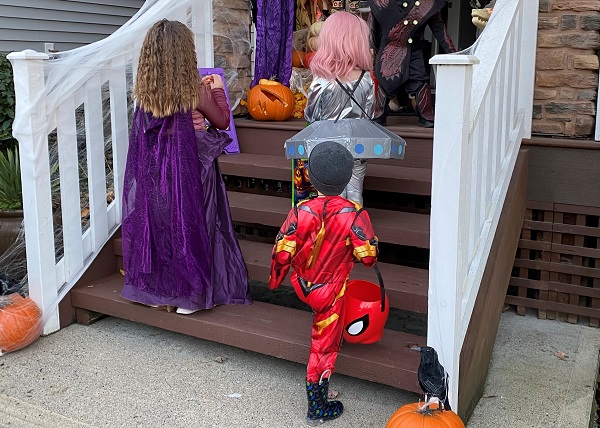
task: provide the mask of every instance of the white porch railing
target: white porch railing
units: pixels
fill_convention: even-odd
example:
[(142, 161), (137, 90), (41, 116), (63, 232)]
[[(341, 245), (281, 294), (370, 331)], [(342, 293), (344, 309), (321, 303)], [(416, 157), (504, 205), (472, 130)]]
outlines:
[(453, 408), (458, 409), (459, 358), (469, 323), (522, 139), (530, 137), (532, 113), (538, 9), (538, 0), (499, 0), (485, 29), (477, 41), (468, 51), (450, 55), (436, 55), (429, 63), (437, 65), (436, 118), (434, 133), (431, 222), (428, 321), (428, 344), (438, 351), (440, 359), (450, 376), (450, 401)]
[[(195, 33), (199, 67), (213, 67), (212, 26), (212, 0), (148, 0), (136, 15), (107, 39), (61, 54), (50, 60), (46, 54), (30, 51), (9, 54), (15, 75), (16, 113), (13, 132), (19, 142), (23, 194), (29, 294), (42, 309), (45, 324), (44, 333), (48, 334), (59, 329), (58, 304), (84, 272), (121, 222), (121, 195), (128, 144), (128, 96), (140, 49), (147, 29), (161, 18), (176, 19), (188, 24)], [(52, 192), (51, 174), (57, 161), (60, 176), (59, 197)], [(89, 228), (82, 227), (82, 212), (89, 210)], [(53, 201), (60, 201), (60, 213), (53, 212)], [(107, 203), (107, 187), (113, 187), (114, 195)], [(102, 96), (107, 89), (110, 94), (108, 100)], [(57, 251), (57, 242), (62, 242), (62, 251)], [(50, 156), (57, 149), (57, 160)], [(108, 117), (104, 114), (109, 100)], [(82, 206), (82, 199), (88, 202), (88, 206)], [(88, 188), (85, 196), (81, 188)], [(105, 162), (108, 152), (111, 159)], [(78, 115), (84, 118), (78, 122)]]

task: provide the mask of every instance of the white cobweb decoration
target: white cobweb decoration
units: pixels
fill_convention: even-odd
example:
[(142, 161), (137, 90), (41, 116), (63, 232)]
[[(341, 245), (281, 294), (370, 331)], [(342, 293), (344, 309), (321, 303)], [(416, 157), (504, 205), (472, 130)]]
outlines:
[[(90, 220), (89, 209), (87, 164), (88, 160), (86, 134), (84, 112), (84, 104), (75, 107), (77, 142), (79, 165), (79, 183), (60, 183), (59, 178), (60, 167), (56, 134), (56, 111), (68, 100), (76, 97), (83, 85), (99, 73), (102, 84), (102, 119), (104, 130), (104, 147), (107, 199), (107, 204), (111, 203), (115, 196), (113, 175), (113, 150), (110, 97), (110, 91), (105, 79), (116, 73), (124, 73), (128, 103), (128, 125), (130, 124), (133, 107), (130, 96), (133, 85), (139, 52), (147, 30), (156, 22), (162, 19), (179, 20), (195, 30), (199, 67), (218, 67), (224, 69), (232, 111), (237, 108), (252, 80), (250, 63), (251, 43), (250, 32), (251, 18), (250, 14), (251, 6), (250, 1), (204, 0), (147, 0), (141, 8), (129, 21), (108, 37), (97, 42), (71, 50), (57, 53), (44, 62), (44, 90), (30, 100), (17, 99), (17, 113), (13, 125), (13, 134), (18, 140), (36, 138), (36, 147), (48, 146), (51, 180), (55, 259), (57, 263), (63, 256), (61, 194), (79, 186), (82, 230), (89, 227)], [(24, 233), (23, 229), (13, 244), (0, 259), (0, 271), (20, 285), (20, 291), (26, 295), (28, 291)], [(45, 132), (33, 132), (31, 125), (31, 117), (38, 112), (40, 105), (44, 105), (47, 119)], [(203, 62), (208, 57), (202, 47), (206, 38), (212, 39), (214, 46), (214, 65)], [(213, 23), (198, 24), (206, 15), (201, 14), (212, 6)], [(23, 160), (36, 164), (43, 161), (41, 153), (34, 153), (31, 159)], [(15, 85), (24, 84), (28, 76), (15, 75)], [(210, 29), (211, 33), (198, 32), (199, 27)], [(57, 296), (60, 302), (66, 291)]]

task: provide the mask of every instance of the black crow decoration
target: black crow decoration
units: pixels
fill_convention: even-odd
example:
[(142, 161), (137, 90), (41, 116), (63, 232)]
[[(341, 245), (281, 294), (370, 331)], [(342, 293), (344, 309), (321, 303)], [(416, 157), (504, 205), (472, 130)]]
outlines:
[(445, 410), (451, 410), (449, 400), (449, 376), (442, 365), (439, 362), (437, 353), (433, 347), (423, 346), (418, 349), (420, 352), (420, 363), (417, 374), (420, 387), (425, 395), (425, 400), (428, 401), (431, 397), (435, 397), (439, 400), (440, 410), (442, 409), (442, 403)]

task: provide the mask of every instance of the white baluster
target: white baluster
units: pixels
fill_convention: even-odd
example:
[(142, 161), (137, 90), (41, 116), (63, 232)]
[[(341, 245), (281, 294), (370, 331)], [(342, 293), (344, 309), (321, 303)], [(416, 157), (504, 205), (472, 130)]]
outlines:
[(81, 213), (79, 179), (79, 170), (75, 106), (74, 97), (70, 97), (57, 108), (57, 128), (60, 180), (60, 185), (64, 251), (64, 261), (65, 277), (69, 280), (83, 268), (84, 255), (82, 241)]
[(128, 130), (127, 97), (126, 68), (125, 56), (117, 60), (113, 61), (110, 73), (109, 82), (111, 114), (112, 147), (113, 159), (113, 179), (115, 203), (118, 208), (117, 213), (117, 223), (120, 224), (121, 220), (121, 213), (122, 195), (124, 174), (128, 149)]
[(106, 194), (106, 178), (104, 145), (103, 116), (101, 90), (102, 83), (99, 74), (95, 74), (87, 83), (84, 90), (85, 122), (87, 157), (90, 221), (90, 227), (92, 243), (92, 251), (98, 251), (108, 238), (108, 224)]

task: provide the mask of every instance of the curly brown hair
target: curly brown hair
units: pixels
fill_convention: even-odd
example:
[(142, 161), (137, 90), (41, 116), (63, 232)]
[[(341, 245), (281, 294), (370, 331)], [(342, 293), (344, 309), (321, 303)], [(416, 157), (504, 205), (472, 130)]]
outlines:
[(192, 31), (181, 22), (164, 19), (157, 22), (148, 30), (141, 49), (136, 80), (132, 95), (139, 107), (157, 117), (164, 117), (172, 115), (177, 112), (184, 112), (192, 110), (198, 105), (203, 92), (203, 84), (198, 73), (194, 39)]

